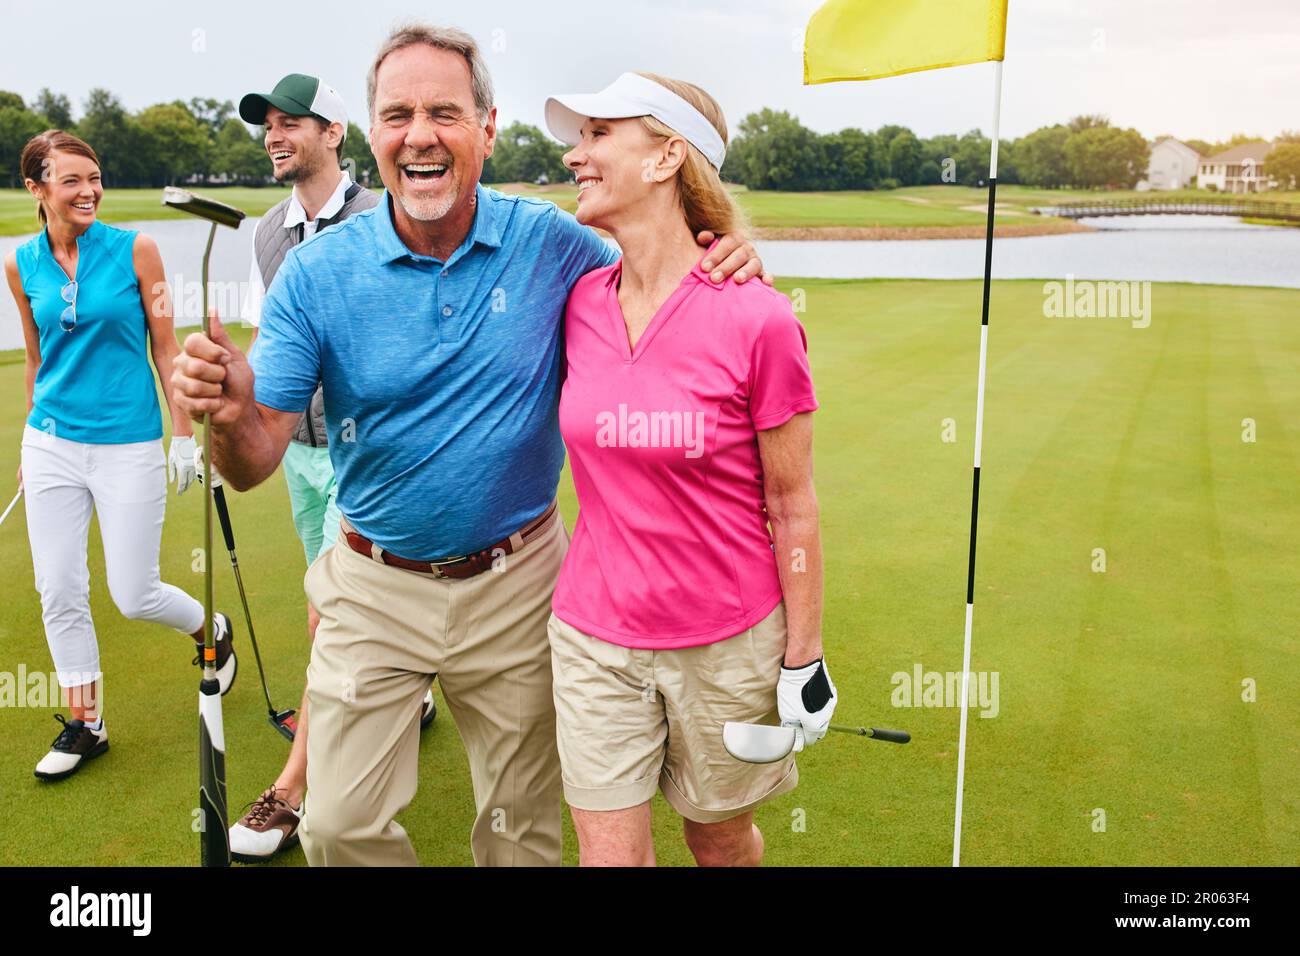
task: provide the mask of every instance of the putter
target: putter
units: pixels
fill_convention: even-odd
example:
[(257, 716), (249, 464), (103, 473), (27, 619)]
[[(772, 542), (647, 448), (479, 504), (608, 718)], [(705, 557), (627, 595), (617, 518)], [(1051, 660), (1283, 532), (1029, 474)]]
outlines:
[[(204, 637), (203, 668), (199, 691), (199, 742), (200, 776), (199, 797), (201, 820), (200, 863), (206, 867), (228, 867), (231, 863), (225, 769), (225, 746), (221, 699), (215, 664), (216, 654), (212, 624), (214, 611), (213, 574), (211, 559), (213, 494), (209, 458), (204, 456)], [(236, 229), (245, 217), (243, 212), (225, 204), (197, 196), (184, 189), (169, 186), (163, 191), (162, 203), (210, 222), (211, 226), (202, 260), (202, 330), (209, 336), (208, 283), (210, 253), (218, 224)], [(210, 414), (203, 415), (204, 443), (211, 445)]]
[(20, 483), (19, 489), (13, 499), (2, 514), (0, 514), (0, 525), (2, 525), (19, 501), (23, 493), (23, 487)]
[[(781, 760), (798, 747), (802, 749), (802, 728), (795, 726), (771, 726), (727, 721), (723, 729), (723, 741), (725, 749), (736, 759), (750, 763), (771, 763)], [(880, 729), (831, 724), (828, 729), (832, 731), (883, 740), (904, 745), (910, 741), (910, 734), (904, 731)]]
[(276, 710), (271, 700), (244, 586), (238, 562), (235, 541), (223, 484), (219, 474), (215, 474), (213, 480), (213, 494), (216, 511), (222, 530), (242, 604), (245, 621), (253, 648), (268, 712), (268, 721), (275, 730), (292, 743), (297, 729), (294, 709)]

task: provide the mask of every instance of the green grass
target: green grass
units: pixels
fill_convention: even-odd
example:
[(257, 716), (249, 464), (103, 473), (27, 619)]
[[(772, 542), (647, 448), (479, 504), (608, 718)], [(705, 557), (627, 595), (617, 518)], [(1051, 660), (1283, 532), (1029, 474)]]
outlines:
[[(755, 227), (765, 228), (838, 227), (881, 227), (904, 228), (984, 225), (987, 190), (953, 185), (913, 187), (889, 191), (806, 192), (751, 191), (736, 186), (733, 191)], [(1028, 210), (1032, 207), (1066, 202), (1153, 196), (1133, 191), (1044, 190), (1007, 184), (998, 190), (998, 224), (1009, 225), (1042, 221)], [(153, 189), (106, 190), (99, 217), (107, 222), (181, 218), (185, 216), (160, 205), (161, 190)], [(33, 201), (25, 190), (0, 189), (0, 235), (29, 234), (37, 229)], [(209, 188), (203, 191), (258, 217), (287, 194), (283, 188)], [(512, 183), (494, 186), (512, 194), (536, 196), (553, 201), (571, 213), (576, 207), (576, 188), (568, 185), (542, 186)], [(1205, 198), (1208, 193), (1187, 190), (1157, 194), (1162, 199)], [(1300, 193), (1271, 192), (1257, 198), (1273, 201), (1300, 201)]]
[[(162, 189), (105, 189), (98, 216), (102, 221), (111, 222), (191, 218), (186, 214), (161, 205)], [(39, 227), (36, 217), (35, 202), (26, 190), (0, 189), (0, 235), (21, 235), (35, 232)], [(228, 187), (198, 190), (244, 210), (250, 216), (260, 216), (288, 194), (287, 188)]]
[[(973, 668), (1000, 674), (1000, 714), (969, 720), (964, 856), (966, 864), (1294, 864), (1300, 855), (1300, 598), (1294, 585), (1300, 522), (1294, 491), (1300, 457), (1300, 331), (1296, 291), (1156, 284), (1149, 329), (1107, 319), (1044, 319), (1039, 282), (998, 282), (992, 296)], [(950, 852), (959, 712), (952, 708), (893, 709), (891, 675), (920, 663), (928, 670), (957, 671), (961, 661), (980, 286), (977, 282), (790, 280), (781, 287), (804, 289), (812, 363), (822, 407), (817, 414), (816, 468), (826, 554), (826, 647), (844, 721), (908, 728), (915, 740), (906, 748), (837, 737), (800, 756), (801, 786), (758, 811), (771, 864), (948, 864)], [(195, 673), (187, 640), (163, 628), (124, 621), (107, 596), (97, 532), (91, 532), (92, 605), (107, 673), (106, 708), (114, 749), (68, 782), (43, 786), (30, 773), (58, 729), (46, 708), (0, 711), (0, 819), (6, 821), (0, 864), (191, 864), (198, 858), (190, 821), (195, 801)], [(279, 473), (264, 485), (231, 501), (240, 555), (276, 702), (298, 700), (308, 653), (301, 594), (303, 562)], [(420, 791), (401, 819), (425, 864), (468, 864), (473, 797), (461, 745), (444, 709), (421, 745)], [(267, 726), (248, 645), (239, 682), (225, 702), (230, 800), (236, 811), (272, 780), (288, 748)], [(0, 531), (2, 668), (49, 670), (21, 508)], [(169, 501), (162, 555), (163, 579), (200, 594), (189, 556), (201, 533), (201, 499), (194, 493)], [(22, 420), (22, 365), (11, 352), (0, 376), (0, 497), (10, 498)], [(658, 799), (654, 824), (661, 863), (687, 864), (678, 822)], [(237, 600), (224, 555), (216, 584), (224, 604)], [(577, 511), (566, 474), (560, 500), (570, 525)], [(1258, 442), (1241, 442), (1243, 418), (1256, 420)], [(1106, 573), (1090, 571), (1094, 548), (1106, 549)], [(1256, 703), (1240, 699), (1246, 677), (1259, 686)], [(1106, 833), (1090, 829), (1095, 807), (1107, 813)], [(957, 442), (940, 440), (946, 418), (956, 420)], [(570, 829), (565, 858), (576, 856)]]

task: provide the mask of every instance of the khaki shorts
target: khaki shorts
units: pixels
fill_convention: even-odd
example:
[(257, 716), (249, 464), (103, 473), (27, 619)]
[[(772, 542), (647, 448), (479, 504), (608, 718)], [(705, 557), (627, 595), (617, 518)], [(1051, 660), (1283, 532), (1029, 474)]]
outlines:
[(649, 801), (658, 788), (681, 816), (701, 824), (728, 820), (796, 787), (798, 777), (794, 757), (768, 765), (747, 764), (729, 756), (722, 743), (722, 729), (725, 721), (778, 723), (776, 690), (787, 637), (784, 603), (752, 628), (719, 642), (695, 647), (661, 650), (626, 648), (583, 633), (552, 614), (549, 623), (558, 744), (566, 801), (574, 808), (599, 811), (627, 809)]

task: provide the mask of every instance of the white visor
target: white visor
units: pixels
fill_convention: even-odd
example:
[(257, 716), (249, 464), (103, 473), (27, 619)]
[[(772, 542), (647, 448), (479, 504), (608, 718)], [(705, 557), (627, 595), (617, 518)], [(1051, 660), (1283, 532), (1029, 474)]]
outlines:
[(613, 83), (600, 92), (592, 94), (562, 94), (549, 97), (545, 105), (545, 120), (552, 135), (567, 145), (577, 145), (581, 140), (581, 127), (589, 118), (616, 119), (651, 115), (680, 134), (703, 154), (716, 169), (721, 169), (727, 151), (722, 138), (707, 118), (684, 99), (658, 83), (634, 73), (624, 73)]

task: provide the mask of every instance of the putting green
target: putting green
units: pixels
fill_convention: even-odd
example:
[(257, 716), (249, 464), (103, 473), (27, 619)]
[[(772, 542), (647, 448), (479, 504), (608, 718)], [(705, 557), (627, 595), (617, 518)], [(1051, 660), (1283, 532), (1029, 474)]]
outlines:
[[(998, 282), (993, 290), (972, 668), (997, 675), (996, 717), (969, 716), (964, 855), (965, 864), (1294, 864), (1300, 857), (1300, 600), (1294, 583), (1300, 514), (1294, 503), (1300, 432), (1291, 411), (1300, 405), (1300, 292), (1156, 284), (1148, 329), (1115, 319), (1047, 319), (1041, 282)], [(837, 721), (909, 729), (914, 741), (905, 747), (838, 736), (800, 757), (801, 785), (759, 811), (770, 864), (946, 864), (950, 861), (958, 718), (955, 707), (894, 707), (903, 674), (959, 671), (961, 662), (980, 283), (785, 280), (784, 291), (802, 290), (817, 388), (817, 478), (826, 553), (826, 641), (829, 666), (841, 697)], [(192, 864), (199, 856), (191, 819), (196, 802), (196, 673), (188, 640), (166, 629), (121, 619), (105, 589), (98, 531), (91, 532), (92, 605), (104, 660), (111, 751), (70, 780), (47, 786), (31, 770), (58, 730), (50, 708), (0, 707), (0, 818), (6, 822), (0, 865)], [(279, 473), (260, 488), (231, 498), (240, 558), (277, 705), (296, 706), (308, 654), (301, 590), (302, 558)], [(468, 865), (472, 796), (464, 754), (445, 709), (421, 745), (420, 792), (401, 818), (425, 864)], [(227, 560), (218, 553), (218, 594), (236, 622), (244, 655), (238, 684), (225, 702), (230, 802), (236, 813), (275, 777), (288, 747), (268, 726)], [(0, 670), (50, 670), (20, 508), (0, 530)], [(194, 493), (169, 500), (162, 555), (163, 579), (199, 595), (190, 555), (201, 536), (201, 499)], [(8, 352), (0, 362), (0, 499), (11, 497), (24, 409), (22, 357)], [(654, 814), (660, 862), (687, 864), (679, 823), (659, 799)], [(577, 511), (566, 474), (560, 500), (570, 526)], [(1244, 418), (1255, 422), (1256, 441), (1242, 442)], [(1243, 701), (1243, 681), (1254, 681), (1255, 700)], [(565, 859), (577, 861), (570, 829)], [(281, 862), (303, 863), (298, 849)]]

